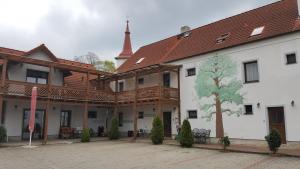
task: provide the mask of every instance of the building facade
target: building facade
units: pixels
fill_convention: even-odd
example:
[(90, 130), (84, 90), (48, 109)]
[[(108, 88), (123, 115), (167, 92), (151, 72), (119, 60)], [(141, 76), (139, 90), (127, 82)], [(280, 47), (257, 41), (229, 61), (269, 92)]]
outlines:
[[(283, 0), (194, 29), (184, 26), (179, 34), (141, 47), (134, 53), (132, 52), (128, 22), (126, 28), (123, 50), (117, 58), (118, 66), (117, 72), (112, 74), (95, 70), (91, 65), (58, 59), (43, 45), (27, 52), (19, 51), (0, 47), (0, 53), (2, 69), (1, 78), (1, 95), (0, 99), (1, 123), (6, 126), (9, 138), (24, 139), (28, 138), (27, 126), (30, 95), (31, 87), (38, 86), (37, 127), (40, 131), (36, 133), (36, 138), (42, 138), (46, 141), (48, 136), (55, 137), (78, 131), (83, 128), (89, 128), (101, 134), (108, 132), (111, 118), (118, 117), (120, 130), (123, 136), (136, 136), (150, 133), (154, 116), (158, 116), (164, 121), (165, 137), (175, 136), (184, 118), (190, 121), (192, 128), (201, 128), (211, 130), (211, 137), (216, 137), (216, 120), (214, 98), (208, 94), (204, 100), (201, 96), (206, 89), (200, 88), (211, 81), (201, 81), (204, 68), (207, 68), (212, 58), (223, 58), (233, 65), (230, 69), (231, 74), (226, 73), (231, 79), (227, 78), (219, 84), (218, 89), (227, 89), (230, 95), (223, 95), (220, 101), (224, 131), (230, 138), (263, 140), (272, 127), (279, 131), (284, 141), (300, 141), (300, 126), (298, 122), (300, 118), (298, 103), (300, 99), (300, 92), (298, 92), (300, 69), (298, 62), (300, 39), (299, 0)], [(232, 78), (237, 85), (227, 84)], [(239, 96), (244, 99), (231, 98), (232, 94)], [(213, 111), (209, 113), (206, 104), (214, 105), (208, 108)], [(232, 115), (233, 109), (239, 110)]]

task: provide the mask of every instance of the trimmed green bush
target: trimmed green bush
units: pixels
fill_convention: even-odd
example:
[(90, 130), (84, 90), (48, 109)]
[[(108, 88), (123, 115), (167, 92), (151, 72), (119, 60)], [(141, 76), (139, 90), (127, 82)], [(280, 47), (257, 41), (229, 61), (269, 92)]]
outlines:
[(229, 145), (231, 144), (228, 136), (224, 136), (226, 137), (222, 137), (220, 140), (220, 142), (223, 146), (223, 150), (226, 151), (227, 147), (231, 146)]
[(164, 129), (163, 124), (161, 120), (157, 115), (156, 117), (154, 117), (152, 125), (151, 134), (151, 139), (153, 144), (156, 145), (162, 144), (164, 139)]
[(85, 143), (86, 142), (90, 142), (90, 130), (87, 128), (83, 129), (83, 130), (81, 138), (81, 142)]
[(2, 126), (0, 126), (0, 142), (5, 142), (6, 140), (7, 135), (6, 128)]
[(180, 143), (182, 147), (186, 147), (188, 148), (192, 147), (192, 146), (194, 142), (194, 140), (190, 124), (188, 120), (184, 120), (182, 126), (180, 134)]
[(275, 154), (278, 150), (282, 143), (282, 140), (280, 135), (278, 131), (274, 129), (272, 129), (269, 134), (270, 135), (265, 136), (265, 140), (269, 143), (268, 144), (270, 151), (271, 151)]
[(118, 128), (119, 126), (117, 118), (112, 118), (110, 131), (109, 134), (109, 139), (111, 140), (115, 140), (119, 139), (119, 128)]

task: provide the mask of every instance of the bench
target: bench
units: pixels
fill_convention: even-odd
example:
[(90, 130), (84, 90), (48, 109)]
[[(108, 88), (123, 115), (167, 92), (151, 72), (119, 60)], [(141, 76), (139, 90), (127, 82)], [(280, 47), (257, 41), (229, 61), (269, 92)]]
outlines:
[(207, 139), (210, 139), (210, 136), (211, 130), (201, 129), (196, 128), (192, 130), (194, 138), (195, 139), (195, 143), (205, 144), (207, 143)]

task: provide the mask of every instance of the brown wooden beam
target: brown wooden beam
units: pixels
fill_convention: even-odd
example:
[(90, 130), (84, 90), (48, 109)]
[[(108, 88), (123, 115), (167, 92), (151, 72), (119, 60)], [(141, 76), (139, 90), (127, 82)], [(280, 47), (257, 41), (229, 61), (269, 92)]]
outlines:
[(134, 85), (135, 93), (133, 106), (134, 124), (134, 141), (137, 137), (137, 130), (138, 132), (137, 127), (137, 117), (138, 119), (137, 110), (137, 95), (138, 85), (137, 80), (138, 82), (137, 78), (138, 80), (137, 74), (135, 74), (134, 81), (135, 81)]
[(88, 102), (85, 102), (84, 105), (83, 122), (83, 129), (87, 129), (88, 127)]
[(4, 123), (4, 118), (3, 105), (3, 96), (0, 96), (0, 125), (3, 125)]
[(2, 71), (1, 84), (1, 88), (3, 89), (5, 85), (7, 68), (7, 62), (8, 62), (7, 58), (4, 58), (2, 67)]
[(45, 114), (45, 118), (44, 123), (45, 121), (44, 128), (44, 132), (43, 137), (44, 135), (43, 144), (46, 144), (48, 140), (48, 131), (49, 117), (50, 105), (50, 101), (48, 98), (47, 102)]
[(180, 68), (178, 68), (177, 71), (177, 75), (178, 83), (177, 81), (178, 85), (178, 117), (179, 125), (181, 125), (181, 110), (180, 95)]

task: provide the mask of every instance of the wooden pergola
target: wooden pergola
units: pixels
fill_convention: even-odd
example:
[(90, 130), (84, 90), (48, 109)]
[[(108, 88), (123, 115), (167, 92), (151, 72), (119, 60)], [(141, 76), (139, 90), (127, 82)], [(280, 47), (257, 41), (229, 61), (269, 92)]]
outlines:
[[(124, 104), (131, 105), (133, 110), (134, 116), (134, 140), (137, 136), (137, 121), (138, 117), (137, 106), (140, 105), (151, 104), (155, 103), (155, 114), (161, 118), (163, 118), (162, 111), (162, 105), (167, 104), (177, 105), (179, 113), (178, 116), (180, 122), (180, 90), (179, 92), (180, 86), (180, 74), (179, 76), (181, 66), (175, 65), (171, 65), (159, 64), (157, 65), (153, 65), (146, 67), (125, 72), (115, 74), (111, 76), (105, 78), (111, 81), (115, 81), (115, 90), (116, 94), (115, 103), (114, 116), (117, 116), (118, 107)], [(145, 76), (151, 74), (155, 74), (153, 73), (158, 73), (158, 86), (138, 89), (138, 80), (140, 76)], [(177, 74), (178, 79), (177, 84), (177, 88), (168, 88), (164, 87), (162, 81), (163, 81), (162, 77), (164, 72), (173, 72)], [(134, 81), (134, 86), (132, 91), (118, 92), (118, 81), (121, 80), (128, 79), (133, 77)]]

